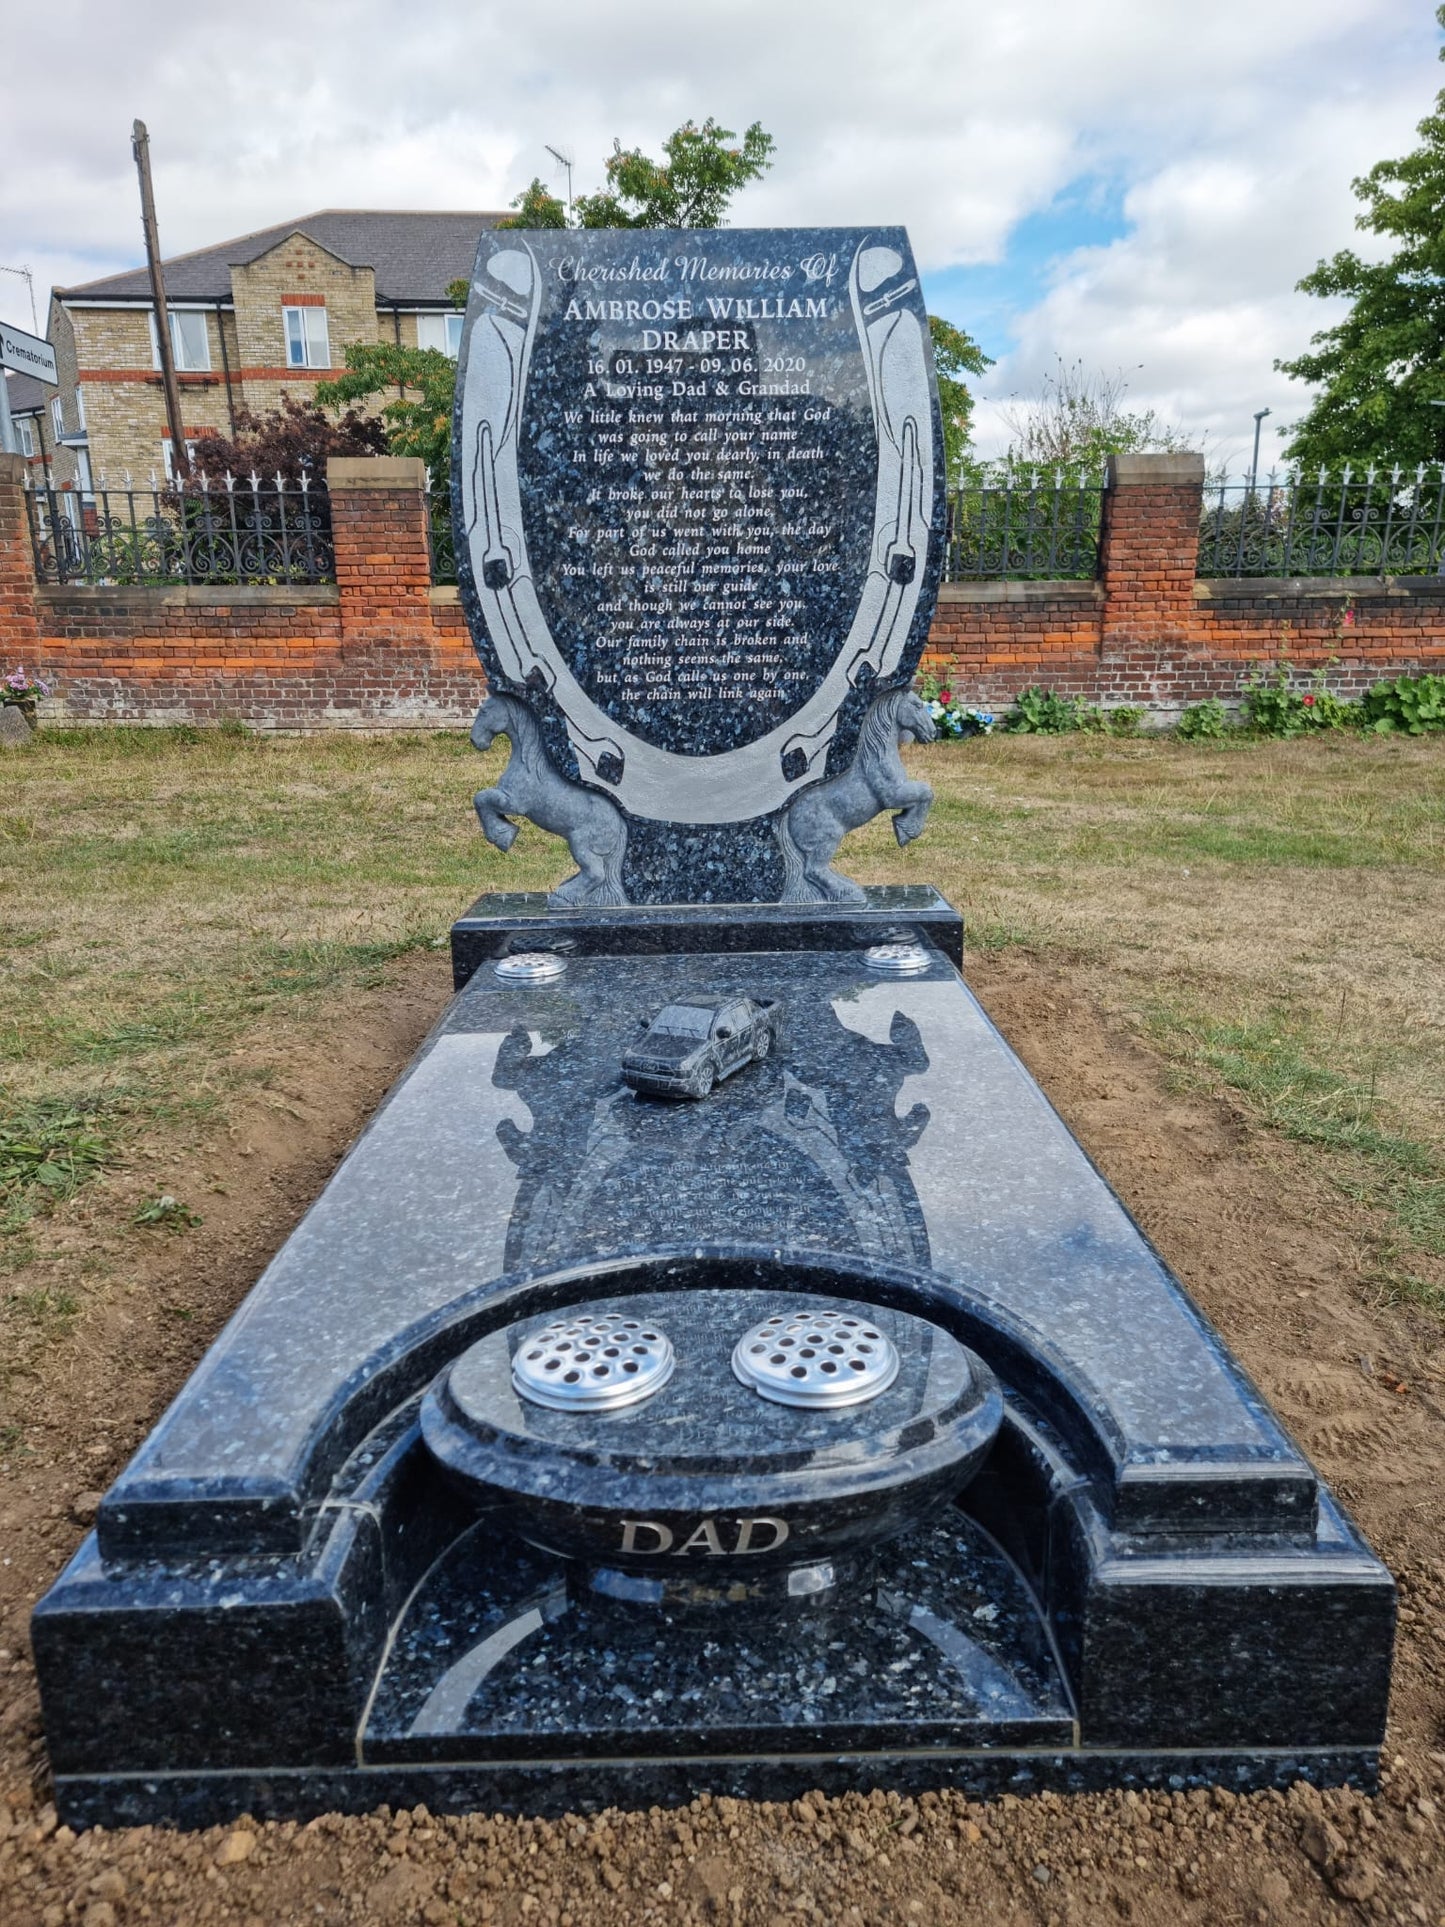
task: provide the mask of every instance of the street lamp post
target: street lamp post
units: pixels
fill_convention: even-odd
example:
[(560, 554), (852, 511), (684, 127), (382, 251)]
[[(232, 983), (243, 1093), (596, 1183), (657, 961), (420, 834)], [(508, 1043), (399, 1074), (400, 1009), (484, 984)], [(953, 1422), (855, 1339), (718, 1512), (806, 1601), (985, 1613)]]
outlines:
[(1273, 412), (1267, 406), (1254, 414), (1254, 440), (1249, 485), (1251, 496), (1254, 492), (1257, 476), (1262, 420)]

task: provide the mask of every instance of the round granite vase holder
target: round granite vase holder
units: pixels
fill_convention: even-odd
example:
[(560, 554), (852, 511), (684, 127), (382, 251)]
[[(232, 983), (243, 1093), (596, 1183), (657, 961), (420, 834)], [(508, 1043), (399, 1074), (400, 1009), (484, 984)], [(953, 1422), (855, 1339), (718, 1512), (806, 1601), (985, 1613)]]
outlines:
[(496, 1328), (473, 1342), (438, 1377), (424, 1399), (420, 1421), (427, 1447), (453, 1480), (528, 1544), (576, 1562), (575, 1579), (597, 1594), (630, 1604), (676, 1607), (814, 1601), (865, 1575), (874, 1550), (948, 1504), (965, 1488), (993, 1445), (1004, 1412), (999, 1387), (987, 1365), (946, 1330), (911, 1312), (834, 1294), (692, 1288), (593, 1298)]

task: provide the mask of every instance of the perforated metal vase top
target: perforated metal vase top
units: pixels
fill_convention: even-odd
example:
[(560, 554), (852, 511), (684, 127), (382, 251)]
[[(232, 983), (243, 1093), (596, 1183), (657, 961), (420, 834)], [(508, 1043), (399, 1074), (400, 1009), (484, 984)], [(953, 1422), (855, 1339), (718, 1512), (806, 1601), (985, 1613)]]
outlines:
[(497, 961), (494, 965), (495, 975), (507, 983), (538, 984), (554, 981), (565, 973), (567, 966), (565, 959), (551, 951), (513, 953)]
[(881, 975), (896, 976), (908, 976), (924, 974), (930, 966), (930, 953), (926, 946), (916, 941), (891, 941), (870, 946), (865, 952), (864, 961), (867, 968)]
[(892, 1385), (901, 1367), (898, 1352), (889, 1338), (874, 1324), (845, 1311), (819, 1311), (815, 1308), (802, 1311), (780, 1311), (745, 1333), (732, 1354), (733, 1371), (740, 1381), (774, 1403), (805, 1408), (850, 1407), (878, 1396)]
[(652, 1324), (614, 1312), (597, 1315), (581, 1313), (552, 1322), (523, 1339), (512, 1361), (512, 1383), (519, 1394), (530, 1402), (560, 1411), (594, 1412), (635, 1405), (655, 1393), (672, 1377), (675, 1364), (674, 1348), (664, 1332)]

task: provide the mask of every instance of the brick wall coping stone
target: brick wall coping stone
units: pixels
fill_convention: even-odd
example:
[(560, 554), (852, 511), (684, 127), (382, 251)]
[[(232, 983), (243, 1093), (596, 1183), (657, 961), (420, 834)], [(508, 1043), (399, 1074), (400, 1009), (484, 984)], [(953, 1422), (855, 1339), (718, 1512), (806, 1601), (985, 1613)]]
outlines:
[(36, 605), (54, 610), (83, 609), (90, 611), (112, 607), (124, 612), (148, 612), (180, 607), (260, 607), (279, 609), (300, 606), (336, 606), (340, 599), (335, 584), (279, 585), (195, 585), (121, 586), (69, 584), (41, 586), (36, 590)]
[(1135, 486), (1171, 487), (1194, 484), (1202, 486), (1206, 474), (1203, 454), (1122, 454), (1109, 456), (1106, 467), (1107, 487), (1112, 488)]
[(0, 483), (12, 483), (18, 485), (23, 482), (31, 465), (23, 455), (0, 452)]
[(1047, 602), (1063, 600), (1091, 603), (1102, 601), (1104, 593), (1102, 582), (1092, 579), (1069, 578), (1056, 580), (987, 580), (948, 582), (941, 585), (938, 598), (940, 604), (969, 604)]
[(331, 493), (375, 490), (424, 489), (426, 482), (426, 465), (419, 457), (332, 457), (328, 464), (327, 485)]
[(1196, 601), (1279, 599), (1325, 600), (1346, 597), (1377, 600), (1445, 600), (1445, 577), (1438, 575), (1390, 577), (1310, 577), (1298, 578), (1232, 577), (1195, 580), (1194, 593)]
[(430, 601), (435, 606), (459, 606), (459, 588), (454, 585), (433, 586), (430, 592)]

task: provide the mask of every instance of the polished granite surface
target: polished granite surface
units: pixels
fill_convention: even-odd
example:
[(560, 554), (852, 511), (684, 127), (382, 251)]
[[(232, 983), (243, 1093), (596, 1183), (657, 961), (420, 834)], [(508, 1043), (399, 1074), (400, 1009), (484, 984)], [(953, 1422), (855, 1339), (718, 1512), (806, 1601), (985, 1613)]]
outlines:
[[(277, 1549), (298, 1546), (337, 1466), (376, 1419), (365, 1393), (384, 1372), (391, 1404), (408, 1393), (405, 1354), (508, 1278), (623, 1254), (696, 1246), (822, 1254), (917, 1276), (919, 1290), (958, 1310), (961, 1336), (1020, 1389), (1051, 1400), (1082, 1453), (1106, 1475), (1105, 1500), (1119, 1526), (1173, 1528), (1231, 1517), (1240, 1530), (1312, 1532), (1316, 1483), (1305, 1462), (940, 954), (924, 977), (890, 982), (871, 975), (859, 951), (574, 959), (557, 985), (518, 989), (478, 971), (102, 1507), (102, 1544), (184, 1543), (206, 1514), (214, 1543)], [(704, 1104), (681, 1107), (638, 1099), (622, 1084), (617, 1064), (640, 1019), (676, 996), (715, 988), (784, 998), (789, 1014), (785, 1048), (721, 1086)]]
[[(962, 1490), (989, 1449), (1002, 1419), (1002, 1400), (991, 1372), (943, 1329), (900, 1310), (868, 1306), (842, 1295), (695, 1289), (589, 1297), (585, 1311), (592, 1317), (625, 1319), (675, 1345), (672, 1374), (649, 1397), (612, 1411), (556, 1410), (533, 1403), (514, 1383), (514, 1359), (551, 1320), (532, 1318), (493, 1330), (466, 1350), (426, 1395), (420, 1418), (427, 1446), (463, 1486), (499, 1506), (514, 1531), (535, 1546), (595, 1563), (668, 1573), (709, 1568), (719, 1584), (748, 1583), (761, 1568), (794, 1567), (878, 1547)], [(872, 1399), (829, 1409), (796, 1408), (770, 1401), (739, 1379), (732, 1362), (737, 1342), (774, 1313), (842, 1319), (894, 1350), (898, 1375)]]
[[(882, 979), (864, 961), (876, 919), (829, 921), (825, 949), (773, 911), (741, 914), (788, 929), (779, 949), (697, 950), (698, 931), (721, 911), (624, 913), (620, 939), (585, 915), (542, 919), (526, 904), (505, 909), (481, 940), (515, 949), (559, 937), (566, 971), (540, 988), (502, 982), (487, 957), (103, 1505), (97, 1524), (30, 1622), (59, 1805), (72, 1823), (220, 1818), (399, 1802), (548, 1810), (688, 1797), (702, 1787), (777, 1799), (811, 1787), (960, 1785), (980, 1794), (1057, 1787), (1371, 1781), (1384, 1731), (1395, 1615), (1393, 1584), (979, 1008), (927, 926), (924, 974)], [(743, 1526), (784, 1434), (764, 1418), (754, 1459), (736, 1453), (736, 1506), (672, 1539), (697, 1556), (638, 1566), (535, 1549), (489, 1478), (430, 1449), (423, 1428), (455, 1361), (588, 1302), (662, 1302), (686, 1349), (763, 1302), (853, 1302), (900, 1335), (921, 1318), (982, 1358), (1002, 1392), (1002, 1424), (960, 1497), (930, 1492), (927, 1518), (896, 1507), (834, 1556), (738, 1577)], [(781, 999), (788, 1016), (777, 1050), (691, 1105), (637, 1099), (621, 1081), (620, 1052), (661, 1003), (714, 990)], [(471, 1409), (484, 1430), (502, 1408), (489, 1391)], [(833, 1439), (875, 1451), (850, 1418)], [(900, 1408), (891, 1436), (916, 1444)]]
[(361, 1742), (368, 1762), (550, 1755), (561, 1744), (589, 1753), (848, 1749), (877, 1746), (1055, 1746), (1073, 1743), (1072, 1709), (1038, 1609), (1006, 1560), (975, 1525), (954, 1514), (895, 1543), (864, 1591), (803, 1610), (725, 1614), (701, 1620), (569, 1591), (566, 1563), (496, 1542), (484, 1525), (459, 1540), (413, 1599), (398, 1629)]
[(906, 233), (888, 228), (528, 233), (486, 231), (479, 243), (458, 371), (453, 486), (460, 597), (492, 691), (525, 705), (556, 775), (619, 810), (626, 846), (616, 903), (778, 901), (786, 879), (775, 819), (799, 792), (850, 767), (872, 698), (909, 684), (928, 634), (942, 568), (945, 526), (942, 432), (924, 301)]

